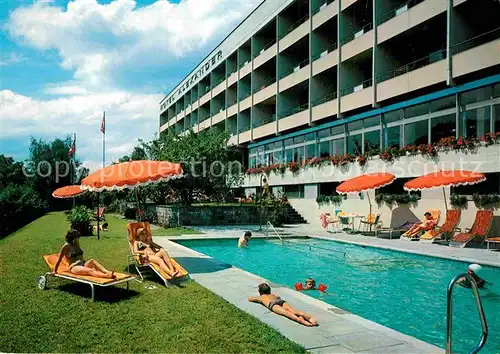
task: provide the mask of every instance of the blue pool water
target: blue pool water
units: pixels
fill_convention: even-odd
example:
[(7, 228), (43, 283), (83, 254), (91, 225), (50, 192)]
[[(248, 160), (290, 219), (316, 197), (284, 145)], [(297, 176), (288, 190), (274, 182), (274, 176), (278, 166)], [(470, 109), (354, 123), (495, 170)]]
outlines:
[[(180, 244), (278, 283), (293, 287), (294, 283), (311, 277), (328, 285), (328, 295), (308, 290), (309, 295), (391, 328), (444, 348), (446, 338), (446, 289), (451, 279), (466, 270), (467, 264), (459, 262), (386, 250), (313, 239), (293, 240), (282, 246), (280, 241), (252, 239), (248, 249), (237, 249), (235, 240), (203, 240), (179, 241)], [(454, 291), (454, 314), (453, 353), (468, 353), (475, 345), (481, 336), (481, 328), (471, 289), (456, 287)], [(489, 328), (489, 338), (481, 353), (500, 353), (500, 268), (483, 267), (482, 277), (491, 282), (486, 289), (480, 291)], [(344, 257), (343, 252), (347, 252), (351, 257)]]

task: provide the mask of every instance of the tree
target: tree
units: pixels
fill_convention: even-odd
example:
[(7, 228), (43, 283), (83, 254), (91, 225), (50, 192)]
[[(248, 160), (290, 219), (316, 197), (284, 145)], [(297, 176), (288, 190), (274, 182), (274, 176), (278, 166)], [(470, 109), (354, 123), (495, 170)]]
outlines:
[(4, 188), (11, 184), (24, 184), (26, 181), (26, 177), (23, 171), (23, 162), (15, 162), (12, 157), (7, 157), (2, 154), (0, 156), (0, 188)]
[(241, 184), (243, 169), (240, 151), (234, 147), (227, 145), (229, 137), (228, 133), (214, 129), (208, 129), (195, 134), (192, 130), (185, 135), (181, 136), (170, 133), (162, 135), (159, 139), (146, 143), (141, 140), (141, 146), (149, 159), (182, 163), (184, 177), (180, 179), (175, 179), (157, 186), (148, 186), (150, 195), (154, 195), (156, 200), (166, 199), (171, 192), (185, 204), (189, 204), (195, 199), (199, 200), (208, 199), (215, 201), (222, 201), (227, 199), (232, 187)]

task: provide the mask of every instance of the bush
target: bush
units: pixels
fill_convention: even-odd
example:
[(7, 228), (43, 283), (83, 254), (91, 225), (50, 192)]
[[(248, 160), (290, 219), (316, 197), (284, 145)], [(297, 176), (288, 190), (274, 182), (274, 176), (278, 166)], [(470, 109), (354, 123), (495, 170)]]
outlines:
[(500, 207), (500, 195), (498, 194), (489, 194), (483, 195), (476, 193), (474, 194), (473, 195), (473, 200), (477, 208), (482, 209), (496, 209)]
[(148, 222), (152, 224), (158, 224), (158, 219), (156, 209), (147, 208), (143, 210), (142, 209), (142, 214), (136, 212), (136, 219), (140, 222)]
[(343, 197), (340, 195), (318, 195), (316, 199), (316, 203), (317, 202), (319, 206), (324, 205), (331, 204), (336, 205), (336, 206), (341, 204), (342, 202)]
[(416, 194), (406, 194), (408, 193), (400, 194), (389, 194), (379, 193), (375, 196), (375, 200), (377, 204), (382, 204), (382, 202), (384, 202), (388, 205), (390, 206), (395, 203), (400, 204), (417, 204), (420, 199), (420, 197)]
[(71, 229), (79, 231), (82, 236), (92, 235), (92, 227), (91, 223), (93, 214), (91, 210), (84, 206), (75, 206), (68, 215), (68, 219), (70, 222)]
[(133, 208), (127, 207), (124, 212), (124, 217), (127, 219), (135, 219), (136, 217), (136, 208)]
[(461, 209), (465, 207), (467, 205), (467, 201), (468, 201), (467, 197), (462, 195), (452, 194), (450, 197), (451, 206), (457, 209)]
[(43, 215), (46, 209), (46, 203), (42, 200), (34, 189), (27, 185), (22, 185), (10, 184), (0, 190), (0, 236), (2, 237), (11, 233), (42, 215)]

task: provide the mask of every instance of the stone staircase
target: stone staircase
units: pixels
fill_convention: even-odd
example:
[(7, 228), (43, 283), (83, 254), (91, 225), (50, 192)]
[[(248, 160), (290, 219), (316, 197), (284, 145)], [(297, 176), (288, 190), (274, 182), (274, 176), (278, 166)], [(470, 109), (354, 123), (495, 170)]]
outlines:
[(290, 205), (289, 204), (286, 208), (285, 213), (285, 224), (307, 224), (307, 221)]

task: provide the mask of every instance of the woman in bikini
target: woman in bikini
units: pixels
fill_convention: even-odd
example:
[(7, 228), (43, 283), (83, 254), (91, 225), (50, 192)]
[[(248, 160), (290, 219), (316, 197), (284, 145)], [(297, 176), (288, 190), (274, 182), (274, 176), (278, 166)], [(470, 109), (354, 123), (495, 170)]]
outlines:
[(75, 230), (69, 230), (65, 236), (66, 242), (61, 249), (59, 258), (55, 266), (53, 273), (57, 273), (58, 269), (63, 257), (66, 258), (69, 265), (69, 271), (74, 274), (81, 275), (112, 279), (116, 278), (113, 271), (109, 271), (92, 258), (87, 261), (83, 260), (83, 251), (80, 247), (79, 241), (80, 233)]
[(424, 215), (424, 221), (421, 223), (417, 223), (412, 226), (409, 230), (402, 235), (403, 236), (407, 237), (412, 238), (418, 235), (419, 232), (423, 231), (427, 231), (431, 229), (436, 226), (436, 220), (434, 220), (431, 213), (427, 212)]
[(137, 238), (134, 242), (134, 253), (139, 254), (143, 262), (148, 262), (156, 264), (160, 267), (160, 269), (170, 276), (175, 277), (179, 272), (174, 266), (171, 261), (170, 257), (164, 248), (162, 248), (154, 243), (152, 239), (151, 235), (148, 234), (144, 228), (139, 228), (137, 231)]

